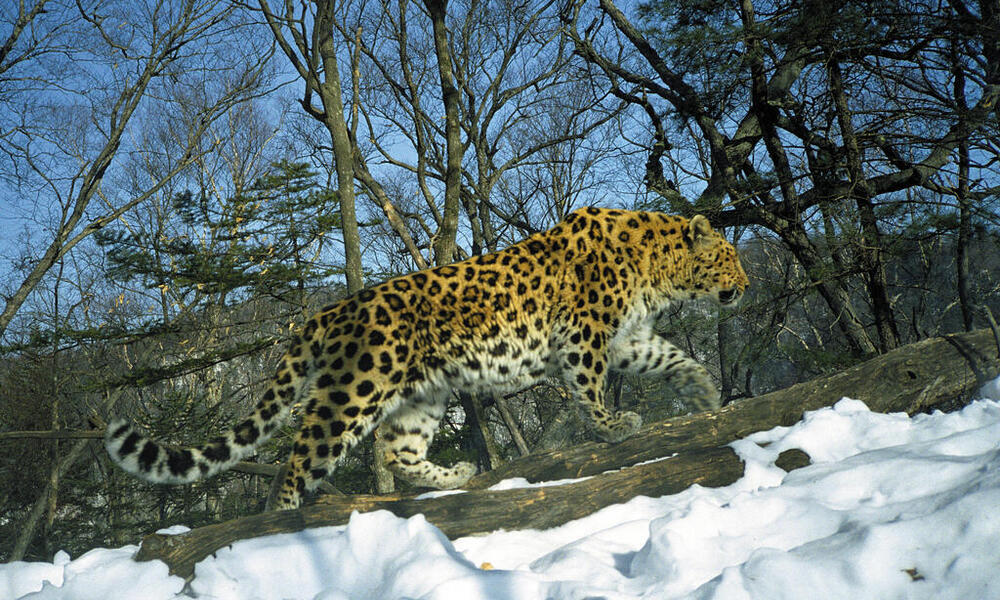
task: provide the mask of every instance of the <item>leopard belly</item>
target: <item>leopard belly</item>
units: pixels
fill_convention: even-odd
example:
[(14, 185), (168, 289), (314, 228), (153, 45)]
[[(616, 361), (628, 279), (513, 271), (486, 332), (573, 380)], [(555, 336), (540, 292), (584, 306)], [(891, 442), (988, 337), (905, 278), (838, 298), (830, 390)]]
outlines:
[(557, 363), (553, 359), (548, 341), (543, 338), (534, 338), (528, 341), (509, 336), (488, 346), (471, 345), (466, 355), (446, 362), (440, 372), (444, 385), (448, 388), (474, 394), (505, 394), (522, 390), (557, 372)]

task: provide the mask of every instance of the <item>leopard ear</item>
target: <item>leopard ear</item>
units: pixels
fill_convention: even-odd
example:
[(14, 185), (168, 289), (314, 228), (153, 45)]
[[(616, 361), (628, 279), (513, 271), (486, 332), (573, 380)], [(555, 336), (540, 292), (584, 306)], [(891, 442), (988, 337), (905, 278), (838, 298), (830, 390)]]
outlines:
[(712, 234), (713, 230), (706, 217), (700, 214), (693, 216), (689, 223), (690, 229), (690, 234), (693, 241), (696, 244)]

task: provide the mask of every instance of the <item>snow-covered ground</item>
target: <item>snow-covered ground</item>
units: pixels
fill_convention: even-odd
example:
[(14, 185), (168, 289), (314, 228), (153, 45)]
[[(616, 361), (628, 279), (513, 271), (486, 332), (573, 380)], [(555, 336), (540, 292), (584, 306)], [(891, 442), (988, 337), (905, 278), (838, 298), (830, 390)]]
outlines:
[[(978, 400), (958, 413), (909, 416), (871, 413), (861, 402), (845, 399), (833, 407), (810, 413), (797, 425), (756, 434), (733, 445), (748, 464), (744, 478), (719, 490), (696, 487), (669, 497), (636, 499), (551, 530), (502, 532), (451, 541), (421, 517), (400, 519), (387, 512), (354, 515), (348, 525), (242, 541), (199, 563), (189, 589), (160, 562), (133, 563), (136, 546), (94, 550), (74, 559), (60, 552), (51, 563), (0, 564), (0, 600), (24, 598), (169, 600), (188, 597), (249, 600), (254, 599), (572, 599), (694, 598), (701, 599), (1000, 599), (1000, 401)], [(787, 474), (772, 464), (777, 455), (788, 448), (802, 448), (815, 464)], [(1000, 400), (1000, 379), (983, 390), (982, 396)]]

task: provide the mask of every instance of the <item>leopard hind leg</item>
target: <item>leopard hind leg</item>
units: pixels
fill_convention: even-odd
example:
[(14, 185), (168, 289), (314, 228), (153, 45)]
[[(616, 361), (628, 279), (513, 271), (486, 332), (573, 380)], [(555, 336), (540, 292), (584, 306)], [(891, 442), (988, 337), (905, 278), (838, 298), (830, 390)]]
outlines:
[(350, 395), (339, 386), (329, 390), (319, 385), (311, 389), (302, 420), (302, 425), (296, 437), (289, 460), (289, 468), (277, 499), (275, 508), (283, 510), (297, 508), (301, 503), (301, 497), (304, 492), (314, 490), (321, 480), (332, 472), (343, 456), (383, 420), (386, 414), (393, 410), (398, 401), (395, 391), (371, 388), (362, 382), (362, 387)]
[(444, 467), (427, 460), (427, 452), (447, 407), (448, 394), (443, 392), (410, 396), (393, 414), (386, 419), (383, 437), (386, 447), (387, 464), (396, 476), (416, 486), (440, 489), (453, 489), (464, 485), (476, 472), (476, 467), (468, 462), (460, 462), (451, 467)]

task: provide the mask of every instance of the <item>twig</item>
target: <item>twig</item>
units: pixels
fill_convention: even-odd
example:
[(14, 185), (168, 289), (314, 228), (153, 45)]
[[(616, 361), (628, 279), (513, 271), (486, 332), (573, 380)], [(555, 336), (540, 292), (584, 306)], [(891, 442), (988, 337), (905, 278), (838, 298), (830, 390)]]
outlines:
[(18, 431), (4, 432), (0, 433), (0, 441), (12, 439), (98, 439), (103, 438), (104, 433), (103, 430), (37, 430), (35, 431), (30, 430), (26, 431)]

